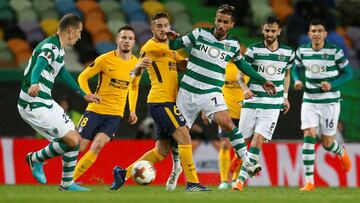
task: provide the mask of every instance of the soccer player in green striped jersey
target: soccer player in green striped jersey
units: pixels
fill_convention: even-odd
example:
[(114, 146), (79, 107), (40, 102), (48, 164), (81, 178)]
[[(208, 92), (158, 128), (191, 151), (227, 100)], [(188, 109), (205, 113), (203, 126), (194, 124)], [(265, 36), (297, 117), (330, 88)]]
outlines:
[(73, 174), (77, 160), (80, 137), (72, 121), (63, 109), (53, 100), (51, 92), (57, 75), (59, 75), (67, 85), (81, 95), (87, 102), (99, 102), (100, 98), (93, 94), (85, 94), (80, 88), (66, 69), (64, 59), (65, 54), (64, 49), (65, 46), (74, 45), (81, 38), (82, 24), (80, 18), (72, 14), (67, 14), (61, 18), (57, 34), (47, 38), (38, 44), (34, 50), (26, 68), (24, 72), (24, 77), (17, 106), (21, 117), (39, 133), (50, 141), (49, 145), (35, 152), (27, 153), (26, 160), (31, 169), (33, 176), (42, 184), (46, 184), (46, 177), (43, 170), (43, 163), (48, 160), (57, 156), (62, 156), (62, 176), (59, 190), (88, 190), (87, 188), (80, 186), (73, 181)]
[(295, 82), (294, 86), (296, 90), (300, 90), (304, 86), (302, 82), (299, 78), (299, 72), (300, 68), (305, 69), (305, 88), (301, 112), (301, 128), (304, 133), (304, 140), (302, 153), (304, 170), (306, 179), (306, 185), (300, 190), (305, 191), (315, 191), (314, 174), (315, 148), (317, 129), (320, 131), (322, 145), (327, 151), (335, 153), (339, 159), (345, 172), (351, 171), (351, 162), (347, 153), (343, 146), (340, 146), (334, 138), (336, 132), (340, 110), (340, 93), (339, 86), (353, 77), (352, 69), (344, 55), (343, 50), (336, 45), (325, 41), (327, 34), (325, 23), (320, 20), (315, 20), (310, 23), (308, 35), (312, 43), (301, 45), (296, 52), (296, 65), (292, 71), (292, 75)]
[(228, 31), (235, 25), (234, 19), (235, 7), (225, 4), (219, 7), (216, 13), (214, 28), (198, 28), (183, 37), (179, 37), (178, 33), (171, 31), (167, 33), (170, 40), (169, 44), (170, 48), (174, 50), (186, 47), (192, 47), (186, 71), (180, 83), (180, 89), (177, 98), (177, 106), (185, 118), (190, 129), (199, 112), (203, 111), (209, 119), (214, 120), (222, 129), (226, 134), (239, 157), (241, 157), (249, 173), (253, 175), (262, 169), (260, 165), (254, 165), (248, 160), (246, 147), (242, 135), (235, 126), (232, 121), (226, 105), (224, 99), (221, 88), (224, 84), (224, 77), (226, 65), (231, 59), (239, 69), (255, 80), (270, 94), (276, 94), (275, 85), (258, 74), (244, 59), (240, 53), (240, 45), (237, 39), (228, 35)]
[[(248, 155), (250, 160), (256, 164), (259, 160), (260, 153), (263, 143), (271, 140), (275, 129), (280, 112), (283, 108), (285, 114), (289, 111), (290, 105), (287, 97), (290, 84), (290, 74), (295, 56), (294, 51), (289, 47), (279, 42), (278, 38), (281, 33), (281, 27), (279, 19), (274, 16), (269, 16), (265, 21), (262, 27), (262, 31), (264, 40), (253, 44), (249, 46), (245, 54), (245, 60), (250, 63), (255, 70), (266, 79), (271, 81), (276, 85), (277, 95), (268, 95), (261, 87), (258, 82), (252, 79), (246, 84), (243, 78), (240, 79), (240, 85), (243, 89), (245, 99), (243, 103), (239, 125), (239, 129), (245, 139), (246, 144), (250, 143), (250, 147)], [(233, 190), (242, 190), (243, 185), (250, 176), (242, 166), (238, 180), (233, 186)]]

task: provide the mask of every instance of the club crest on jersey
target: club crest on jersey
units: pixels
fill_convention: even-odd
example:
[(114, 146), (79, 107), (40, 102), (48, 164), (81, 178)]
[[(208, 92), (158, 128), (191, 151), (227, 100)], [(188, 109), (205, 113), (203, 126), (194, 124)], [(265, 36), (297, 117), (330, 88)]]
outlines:
[(229, 43), (225, 43), (224, 45), (224, 49), (227, 51), (231, 51), (230, 50), (231, 47)]
[(285, 55), (281, 54), (278, 56), (278, 60), (281, 61), (285, 61), (285, 57), (286, 59)]
[(135, 75), (135, 71), (133, 70), (131, 70), (129, 74), (130, 78), (135, 78), (136, 76)]
[(207, 53), (210, 57), (215, 59), (220, 58), (218, 59), (224, 60), (226, 56), (226, 53), (225, 52), (221, 52), (221, 50), (215, 47), (209, 46), (202, 44), (200, 47), (200, 51)]
[(324, 53), (322, 56), (322, 59), (328, 59), (328, 54)]

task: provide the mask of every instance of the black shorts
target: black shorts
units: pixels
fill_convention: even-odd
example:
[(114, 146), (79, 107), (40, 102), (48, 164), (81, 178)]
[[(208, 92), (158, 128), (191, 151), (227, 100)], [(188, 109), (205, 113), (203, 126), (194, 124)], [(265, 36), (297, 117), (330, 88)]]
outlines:
[(114, 134), (117, 130), (119, 126), (122, 121), (122, 117), (113, 115), (105, 115), (99, 114), (89, 111), (85, 111), (78, 125), (77, 129), (80, 134), (82, 138), (89, 140), (93, 140), (96, 134), (100, 132), (101, 132), (105, 133), (111, 140), (115, 135)]
[[(226, 132), (224, 132), (219, 126), (218, 137), (220, 138), (224, 138), (228, 136), (226, 136)], [(239, 119), (237, 119), (231, 118), (233, 123), (234, 123), (234, 125), (238, 128), (239, 123)]]
[(155, 139), (158, 140), (166, 139), (171, 138), (174, 131), (178, 128), (186, 125), (186, 123), (185, 119), (177, 108), (175, 103), (171, 103), (170, 102), (166, 103), (148, 103), (149, 111), (151, 116), (154, 120), (155, 124)]

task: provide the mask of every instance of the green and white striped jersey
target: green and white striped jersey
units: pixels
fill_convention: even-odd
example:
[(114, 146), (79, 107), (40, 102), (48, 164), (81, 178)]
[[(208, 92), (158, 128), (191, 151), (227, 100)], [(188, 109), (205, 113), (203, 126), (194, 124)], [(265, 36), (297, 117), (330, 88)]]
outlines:
[(250, 99), (244, 100), (243, 108), (250, 108), (273, 109), (282, 109), (284, 104), (283, 94), (284, 92), (284, 84), (285, 72), (291, 68), (293, 64), (295, 57), (295, 53), (291, 48), (280, 43), (279, 48), (274, 51), (269, 50), (265, 45), (264, 42), (260, 42), (252, 44), (248, 47), (244, 57), (246, 61), (250, 63), (255, 70), (262, 76), (266, 79), (273, 82), (276, 86), (277, 94), (273, 96), (268, 94), (263, 88), (261, 84), (253, 79), (249, 80), (248, 85), (249, 89), (257, 96)]
[(191, 52), (187, 66), (187, 69), (180, 83), (180, 87), (194, 93), (201, 94), (205, 94), (213, 92), (220, 92), (225, 80), (225, 68), (227, 63), (231, 60), (237, 61), (242, 59), (242, 55), (240, 53), (240, 44), (236, 38), (229, 36), (225, 39), (220, 41), (213, 35), (214, 30), (210, 28), (197, 28), (190, 33), (184, 36), (179, 39), (183, 47), (193, 46)]
[(346, 66), (349, 62), (345, 57), (342, 49), (336, 45), (331, 43), (326, 42), (323, 48), (317, 51), (313, 49), (311, 43), (305, 44), (299, 47), (296, 52), (296, 57), (295, 61), (297, 66), (305, 68), (305, 90), (303, 98), (303, 102), (323, 104), (335, 103), (339, 102), (340, 98), (340, 92), (338, 88), (331, 89), (329, 92), (323, 92), (321, 89), (321, 82), (326, 81), (330, 82), (336, 79), (339, 75), (339, 71)]
[[(30, 103), (36, 106), (44, 106), (50, 108), (52, 105), (52, 95), (51, 91), (53, 87), (54, 81), (60, 70), (65, 64), (64, 59), (65, 53), (63, 48), (61, 47), (59, 38), (58, 34), (47, 38), (37, 45), (34, 50), (26, 68), (24, 72), (24, 76), (19, 99), (19, 104)], [(29, 96), (27, 92), (31, 84), (31, 74), (35, 65), (37, 60), (40, 56), (47, 60), (49, 65), (41, 72), (39, 81), (40, 89), (37, 97), (33, 97)]]

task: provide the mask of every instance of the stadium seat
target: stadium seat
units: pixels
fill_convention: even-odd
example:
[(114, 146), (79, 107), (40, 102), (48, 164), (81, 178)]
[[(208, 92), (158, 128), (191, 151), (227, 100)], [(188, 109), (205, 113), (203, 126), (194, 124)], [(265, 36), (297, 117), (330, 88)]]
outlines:
[(99, 42), (95, 44), (96, 51), (98, 54), (102, 54), (112, 50), (116, 49), (116, 47), (115, 43), (111, 42)]
[(32, 7), (32, 5), (30, 1), (28, 0), (11, 0), (10, 3), (11, 8), (18, 13), (22, 12), (24, 10), (33, 8)]
[(182, 3), (178, 1), (169, 1), (165, 3), (165, 8), (170, 12), (172, 16), (176, 16), (177, 14), (182, 12), (186, 12), (186, 6)]
[(214, 26), (214, 24), (210, 22), (202, 21), (200, 22), (198, 22), (193, 25), (194, 28), (203, 27), (208, 27), (209, 28)]
[(126, 16), (128, 17), (128, 21), (129, 23), (137, 21), (141, 21), (148, 22), (148, 15), (147, 17), (146, 13), (142, 12), (144, 11), (140, 9), (138, 10), (137, 10), (130, 15)]
[(136, 12), (140, 10), (141, 12), (142, 8), (142, 7), (138, 1), (132, 0), (124, 0), (122, 1), (121, 2), (121, 9), (129, 16)]
[(272, 7), (272, 9), (275, 15), (279, 17), (280, 21), (282, 22), (289, 16), (294, 12), (294, 10), (290, 5), (286, 4), (274, 4)]
[(27, 34), (29, 34), (36, 31), (37, 30), (41, 29), (39, 23), (38, 25), (38, 21), (30, 20), (23, 20), (25, 21), (20, 21), (18, 24), (21, 29)]
[(92, 21), (85, 21), (84, 26), (87, 31), (92, 34), (94, 34), (102, 31), (106, 31), (108, 30), (107, 25), (103, 22), (105, 21), (98, 20), (94, 20)]
[(134, 21), (136, 22), (131, 22), (130, 25), (131, 26), (134, 28), (136, 35), (141, 35), (141, 34), (150, 30), (150, 26), (147, 22), (143, 21)]
[(17, 13), (17, 18), (19, 22), (30, 20), (35, 21), (37, 21), (37, 15), (35, 11), (31, 8), (26, 8), (28, 9), (22, 10), (23, 11)]
[(9, 48), (15, 55), (21, 52), (25, 52), (31, 50), (31, 49), (28, 42), (26, 40), (19, 38), (13, 38), (9, 40), (8, 39), (7, 44)]
[(144, 11), (147, 15), (151, 17), (152, 16), (159, 12), (167, 11), (166, 10), (165, 5), (162, 3), (158, 1), (154, 0), (147, 0), (142, 3), (142, 7)]
[(100, 10), (100, 8), (96, 2), (91, 0), (78, 0), (76, 4), (78, 9), (84, 13), (84, 14), (95, 11), (96, 10)]
[(108, 21), (107, 24), (108, 27), (110, 32), (115, 36), (116, 35), (119, 28), (124, 26), (127, 25), (127, 22), (120, 19), (119, 20), (115, 19), (112, 19)]
[[(23, 64), (28, 62), (28, 61), (31, 56), (31, 51), (29, 50), (27, 51), (26, 51), (19, 53), (15, 55), (15, 62), (19, 65)], [(22, 66), (21, 68), (23, 68)]]
[(125, 15), (122, 11), (118, 10), (114, 11), (110, 14), (112, 15), (108, 15), (106, 16), (108, 21), (113, 20), (119, 20), (126, 21), (126, 19)]
[(99, 2), (99, 5), (107, 17), (110, 16), (111, 16), (112, 13), (117, 11), (120, 10), (120, 6), (117, 1), (111, 0), (104, 0)]
[(43, 30), (46, 34), (48, 36), (54, 35), (57, 31), (59, 22), (57, 19), (50, 18), (46, 18), (41, 21), (41, 26)]
[(57, 11), (55, 9), (52, 9), (44, 11), (40, 13), (39, 12), (40, 18), (41, 19), (59, 19), (59, 15)]
[(94, 33), (92, 36), (92, 40), (94, 44), (100, 42), (113, 42), (113, 35), (107, 30), (102, 30), (104, 31)]
[(48, 10), (55, 9), (55, 5), (53, 1), (49, 0), (33, 0), (33, 7), (40, 15), (40, 13)]

